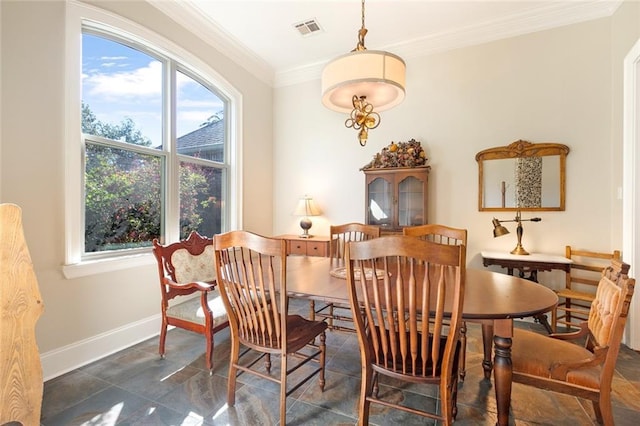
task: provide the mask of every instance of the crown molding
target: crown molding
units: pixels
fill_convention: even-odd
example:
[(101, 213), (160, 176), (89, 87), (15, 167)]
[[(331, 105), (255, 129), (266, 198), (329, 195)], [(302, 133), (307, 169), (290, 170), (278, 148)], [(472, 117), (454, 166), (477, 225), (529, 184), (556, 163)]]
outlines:
[(214, 22), (207, 19), (205, 14), (190, 0), (173, 1), (159, 0), (145, 0), (151, 5), (191, 32), (197, 35), (221, 53), (226, 56), (263, 82), (270, 86), (274, 86), (274, 70), (268, 63), (255, 54), (241, 42), (227, 32)]
[[(534, 10), (510, 15), (499, 19), (435, 34), (422, 38), (410, 40), (397, 44), (377, 47), (377, 50), (388, 50), (406, 59), (421, 57), (440, 52), (522, 35), (610, 16), (616, 11), (623, 1), (597, 0), (551, 3)], [(322, 61), (288, 70), (276, 71), (265, 61), (255, 54), (240, 41), (232, 36), (217, 24), (205, 18), (205, 15), (192, 0), (173, 1), (159, 0), (146, 0), (152, 5), (179, 24), (198, 35), (209, 44), (263, 82), (273, 87), (282, 87), (319, 79), (324, 65), (333, 58), (327, 58)]]
[[(525, 13), (513, 14), (500, 19), (462, 28), (457, 28), (426, 37), (377, 48), (377, 50), (387, 50), (406, 59), (422, 57), (441, 52), (536, 32), (601, 18), (611, 16), (621, 4), (622, 0), (614, 1), (595, 0), (566, 3), (553, 3), (540, 8), (533, 13), (529, 11)], [(327, 58), (327, 60), (306, 66), (275, 73), (274, 87), (281, 87), (295, 84), (314, 79), (319, 79), (324, 65), (333, 58)]]

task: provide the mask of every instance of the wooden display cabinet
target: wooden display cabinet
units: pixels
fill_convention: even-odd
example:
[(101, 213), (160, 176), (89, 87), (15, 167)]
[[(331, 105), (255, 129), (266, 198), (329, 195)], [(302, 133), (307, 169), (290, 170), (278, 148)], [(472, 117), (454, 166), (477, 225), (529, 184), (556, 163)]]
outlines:
[(381, 226), (382, 232), (400, 233), (404, 227), (420, 225), (428, 223), (427, 217), (428, 197), (428, 177), (430, 166), (411, 168), (397, 168), (367, 169), (363, 170), (365, 177), (365, 200), (366, 224)]

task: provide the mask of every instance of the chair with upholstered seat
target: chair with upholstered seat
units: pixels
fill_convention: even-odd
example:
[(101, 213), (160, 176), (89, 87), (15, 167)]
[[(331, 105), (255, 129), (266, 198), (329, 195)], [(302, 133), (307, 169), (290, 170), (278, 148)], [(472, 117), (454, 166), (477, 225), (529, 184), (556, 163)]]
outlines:
[[(440, 244), (453, 245), (462, 245), (467, 246), (467, 229), (455, 228), (439, 224), (425, 224), (416, 226), (403, 228), (403, 235), (412, 236)], [(466, 324), (463, 320), (462, 324), (460, 340), (462, 349), (460, 355), (460, 368), (459, 372), (461, 381), (464, 381), (466, 373)]]
[[(513, 381), (548, 390), (591, 400), (597, 421), (609, 426), (614, 424), (611, 404), (612, 380), (621, 342), (634, 289), (635, 280), (626, 276), (630, 266), (614, 259), (603, 271), (597, 287), (595, 298), (591, 304), (587, 321), (581, 322), (579, 331), (546, 335), (519, 329), (514, 330), (512, 350)], [(570, 342), (577, 339), (581, 344)]]
[[(352, 241), (362, 241), (380, 237), (380, 227), (373, 225), (368, 225), (360, 223), (349, 223), (345, 224), (335, 225), (330, 226), (330, 240), (329, 253), (332, 263), (335, 267), (344, 267), (345, 264), (344, 259), (346, 244)], [(353, 328), (343, 325), (345, 322), (350, 323), (352, 320), (349, 306), (343, 306), (332, 303), (328, 303), (316, 310), (315, 301), (310, 301), (310, 318), (315, 319), (317, 317), (326, 319), (330, 329), (355, 332)], [(338, 312), (346, 312), (342, 315)]]
[[(328, 325), (323, 321), (310, 321), (299, 315), (288, 315), (288, 298), (286, 280), (286, 240), (265, 237), (244, 231), (233, 231), (214, 236), (214, 249), (217, 280), (229, 318), (231, 334), (231, 350), (228, 377), (227, 401), (229, 406), (234, 406), (237, 374), (246, 372), (280, 384), (280, 425), (286, 425), (286, 397), (317, 375), (320, 389), (324, 389), (325, 379), (324, 375), (326, 346), (325, 341), (325, 331)], [(250, 350), (260, 353), (259, 357), (248, 360), (240, 355), (240, 345)], [(278, 374), (271, 374), (271, 355), (278, 355), (280, 360), (280, 370)], [(295, 371), (299, 374), (294, 385), (288, 386), (288, 376)], [(260, 369), (255, 365), (261, 358), (265, 358), (264, 368)], [(297, 363), (289, 364), (289, 356), (297, 359)], [(319, 345), (312, 344), (319, 336)], [(308, 364), (307, 370), (298, 368)]]
[[(346, 249), (348, 291), (361, 354), (361, 389), (358, 406), (359, 425), (368, 424), (370, 405), (374, 403), (442, 421), (446, 425), (451, 424), (457, 412), (456, 406), (460, 345), (459, 339), (462, 317), (466, 263), (464, 245), (444, 245), (402, 235), (393, 235), (348, 244)], [(441, 412), (429, 411), (380, 393), (380, 375), (399, 381), (438, 386)], [(445, 316), (447, 312), (451, 314), (445, 325)]]
[(228, 318), (219, 292), (216, 288), (213, 252), (213, 239), (204, 237), (194, 231), (184, 240), (166, 245), (161, 245), (157, 239), (153, 239), (153, 252), (157, 261), (161, 292), (161, 307), (162, 321), (159, 345), (159, 352), (162, 358), (165, 354), (165, 344), (168, 326), (174, 326), (204, 335), (206, 340), (206, 365), (211, 374), (213, 367), (214, 333), (228, 326)]
[(570, 268), (570, 272), (566, 274), (565, 287), (556, 291), (559, 298), (558, 306), (552, 312), (551, 326), (553, 331), (557, 331), (557, 325), (563, 325), (569, 328), (577, 328), (580, 322), (585, 321), (588, 317), (590, 305), (594, 298), (596, 290), (602, 271), (609, 263), (611, 259), (621, 260), (620, 251), (616, 250), (612, 252), (597, 252), (585, 250), (578, 250), (566, 245), (565, 256), (572, 261)]

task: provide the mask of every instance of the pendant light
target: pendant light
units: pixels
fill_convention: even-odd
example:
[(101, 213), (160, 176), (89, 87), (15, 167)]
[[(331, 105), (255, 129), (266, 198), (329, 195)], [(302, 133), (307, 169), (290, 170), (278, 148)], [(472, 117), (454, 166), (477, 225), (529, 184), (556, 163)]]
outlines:
[(365, 5), (363, 0), (361, 4), (361, 17), (362, 25), (358, 33), (358, 43), (352, 51), (333, 60), (326, 65), (322, 73), (322, 103), (328, 108), (335, 111), (350, 113), (349, 118), (344, 122), (346, 127), (358, 130), (358, 138), (361, 146), (365, 146), (368, 138), (368, 130), (376, 128), (380, 123), (380, 117), (378, 113), (396, 106), (405, 98), (405, 62), (398, 56), (389, 52), (374, 50), (367, 50), (365, 46), (365, 37), (368, 31), (365, 27)]

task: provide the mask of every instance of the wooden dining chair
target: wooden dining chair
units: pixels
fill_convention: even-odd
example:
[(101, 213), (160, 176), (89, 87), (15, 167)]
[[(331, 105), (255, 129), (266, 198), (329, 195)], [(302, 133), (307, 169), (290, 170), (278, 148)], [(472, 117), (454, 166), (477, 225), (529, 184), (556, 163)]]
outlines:
[(577, 328), (581, 322), (587, 320), (590, 306), (595, 297), (596, 290), (602, 271), (609, 263), (611, 259), (621, 260), (621, 253), (617, 250), (610, 252), (598, 252), (586, 250), (577, 250), (569, 245), (565, 247), (565, 256), (572, 261), (570, 268), (570, 272), (566, 274), (565, 287), (556, 291), (559, 298), (558, 306), (552, 312), (551, 328), (556, 333), (558, 325), (563, 325), (569, 328)]
[[(346, 244), (352, 241), (362, 241), (380, 237), (380, 228), (377, 226), (358, 223), (345, 223), (347, 224), (333, 225), (330, 226), (330, 235), (329, 256), (335, 268), (345, 268), (345, 263), (344, 257)], [(330, 329), (355, 332), (354, 328), (342, 324), (352, 322), (349, 306), (345, 306), (333, 303), (328, 303), (317, 309), (314, 301), (310, 301), (310, 319), (321, 318), (326, 319)]]
[[(608, 426), (614, 425), (611, 403), (612, 380), (621, 342), (634, 289), (635, 280), (626, 276), (630, 266), (614, 258), (603, 271), (597, 287), (596, 294), (589, 311), (588, 320), (581, 323), (579, 331), (546, 335), (519, 329), (514, 330), (512, 350), (513, 381), (547, 390), (566, 394), (591, 400), (597, 421)], [(584, 344), (572, 343), (576, 340)]]
[[(445, 425), (451, 424), (457, 413), (456, 403), (460, 346), (459, 338), (460, 334), (466, 266), (464, 245), (444, 245), (401, 235), (393, 235), (365, 241), (348, 243), (346, 251), (348, 291), (360, 348), (362, 375), (358, 407), (359, 425), (368, 425), (370, 405), (374, 403), (442, 421)], [(379, 375), (406, 382), (438, 386), (441, 404), (439, 412), (430, 412), (418, 407), (380, 396)]]
[(219, 292), (216, 288), (215, 271), (213, 260), (213, 239), (202, 236), (194, 231), (187, 239), (162, 246), (157, 239), (153, 239), (153, 252), (157, 261), (161, 293), (161, 307), (162, 321), (159, 344), (159, 355), (164, 358), (165, 354), (165, 345), (168, 326), (174, 326), (204, 335), (206, 340), (206, 365), (211, 375), (213, 367), (214, 334), (228, 326), (228, 318)]
[[(227, 401), (229, 406), (234, 406), (237, 374), (247, 372), (280, 384), (280, 425), (286, 425), (286, 397), (317, 375), (320, 389), (324, 391), (325, 379), (325, 359), (326, 355), (325, 332), (327, 325), (324, 321), (310, 321), (298, 315), (289, 315), (286, 279), (286, 242), (281, 239), (268, 238), (244, 231), (234, 231), (214, 236), (214, 242), (216, 275), (224, 303), (229, 317), (231, 334), (231, 349)], [(313, 369), (297, 376), (295, 385), (288, 386), (287, 377), (300, 367), (311, 362), (317, 364)], [(258, 358), (241, 363), (240, 345), (261, 354)], [(278, 374), (271, 374), (271, 354), (280, 357), (280, 370)], [(264, 368), (260, 369), (256, 364), (261, 358), (265, 358)], [(288, 363), (290, 355), (298, 360), (293, 366)], [(318, 336), (319, 345), (313, 344)]]
[[(412, 227), (407, 227), (403, 228), (403, 235), (412, 236), (440, 244), (453, 245), (462, 245), (467, 246), (467, 229), (450, 227), (445, 225), (437, 224), (425, 224)], [(460, 355), (460, 368), (459, 372), (460, 380), (463, 381), (466, 375), (466, 353), (467, 341), (466, 336), (467, 330), (465, 321), (462, 322), (460, 341), (462, 349)]]

